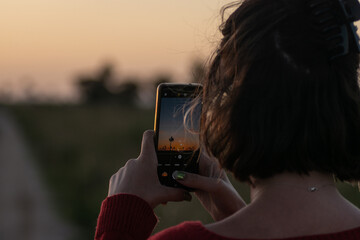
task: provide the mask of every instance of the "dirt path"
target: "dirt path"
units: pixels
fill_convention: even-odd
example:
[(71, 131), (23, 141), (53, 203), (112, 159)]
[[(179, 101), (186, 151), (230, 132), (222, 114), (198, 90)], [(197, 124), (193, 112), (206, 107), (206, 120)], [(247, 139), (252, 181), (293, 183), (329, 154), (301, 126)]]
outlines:
[(33, 162), (23, 138), (20, 132), (11, 117), (6, 112), (0, 111), (0, 240), (63, 240), (76, 239), (74, 234), (75, 232), (73, 228), (65, 224), (56, 214), (52, 204), (48, 193), (45, 188), (37, 168)]

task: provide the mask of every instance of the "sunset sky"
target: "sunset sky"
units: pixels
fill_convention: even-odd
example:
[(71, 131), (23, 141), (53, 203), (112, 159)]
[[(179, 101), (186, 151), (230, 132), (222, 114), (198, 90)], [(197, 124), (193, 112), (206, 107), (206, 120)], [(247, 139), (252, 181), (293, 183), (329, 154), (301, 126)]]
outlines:
[(168, 1), (158, 0), (75, 0), (69, 1), (47, 0), (0, 0), (0, 28), (2, 32), (0, 40), (0, 92), (21, 92), (25, 89), (63, 98), (73, 98), (75, 95), (73, 86), (74, 78), (80, 74), (93, 72), (105, 62), (114, 63), (119, 76), (137, 76), (145, 79), (160, 73), (170, 73), (179, 81), (186, 77), (191, 63), (195, 58), (204, 58), (209, 55), (218, 39), (217, 28), (220, 22), (219, 10), (222, 6), (231, 1), (217, 0), (172, 0)]
[[(165, 150), (164, 147), (165, 145), (166, 150), (170, 150), (170, 144), (169, 140), (172, 136), (173, 140), (171, 144), (173, 149), (180, 150), (186, 150), (195, 149), (199, 147), (199, 136), (184, 128), (184, 115), (188, 110), (190, 105), (185, 103), (189, 103), (189, 99), (183, 98), (176, 98), (172, 97), (168, 98), (163, 97), (161, 100), (161, 104), (159, 124), (159, 131), (158, 150)], [(187, 120), (187, 128), (195, 131), (199, 131), (199, 127), (200, 121), (195, 121), (200, 119), (200, 108), (196, 108), (195, 112), (193, 116), (194, 120), (193, 122)]]

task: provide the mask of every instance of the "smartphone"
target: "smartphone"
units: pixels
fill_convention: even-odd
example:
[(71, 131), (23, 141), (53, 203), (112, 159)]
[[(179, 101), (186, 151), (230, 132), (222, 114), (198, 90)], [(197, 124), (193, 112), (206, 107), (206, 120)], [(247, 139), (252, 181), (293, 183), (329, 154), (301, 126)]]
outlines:
[(155, 145), (158, 161), (158, 177), (161, 184), (172, 187), (180, 187), (191, 191), (192, 189), (187, 188), (176, 181), (172, 177), (172, 173), (177, 170), (195, 173), (198, 173), (199, 167), (198, 161), (200, 149), (199, 138), (201, 107), (201, 102), (199, 95), (202, 90), (201, 84), (186, 84), (162, 83), (157, 87), (155, 118), (154, 124), (155, 138)]

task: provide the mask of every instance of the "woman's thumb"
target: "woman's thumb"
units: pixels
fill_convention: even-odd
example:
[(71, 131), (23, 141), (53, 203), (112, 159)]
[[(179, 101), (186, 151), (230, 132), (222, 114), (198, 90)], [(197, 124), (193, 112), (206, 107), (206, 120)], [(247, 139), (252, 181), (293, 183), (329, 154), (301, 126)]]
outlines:
[(203, 176), (196, 174), (186, 172), (182, 171), (174, 171), (172, 175), (173, 179), (177, 181), (183, 185), (194, 189), (196, 190), (200, 190), (208, 192), (212, 192), (218, 187), (221, 182), (221, 178), (217, 179)]

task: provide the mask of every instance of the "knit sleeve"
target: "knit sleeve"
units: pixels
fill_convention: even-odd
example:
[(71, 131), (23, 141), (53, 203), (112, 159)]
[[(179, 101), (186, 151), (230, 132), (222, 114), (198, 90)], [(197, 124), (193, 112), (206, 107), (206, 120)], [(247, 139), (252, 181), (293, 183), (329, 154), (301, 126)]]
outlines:
[(150, 205), (142, 199), (134, 195), (128, 194), (119, 194), (107, 198), (103, 201), (98, 219), (95, 236), (95, 240), (111, 240), (115, 239), (130, 240), (143, 240), (148, 239), (154, 228), (157, 222), (157, 219)]

